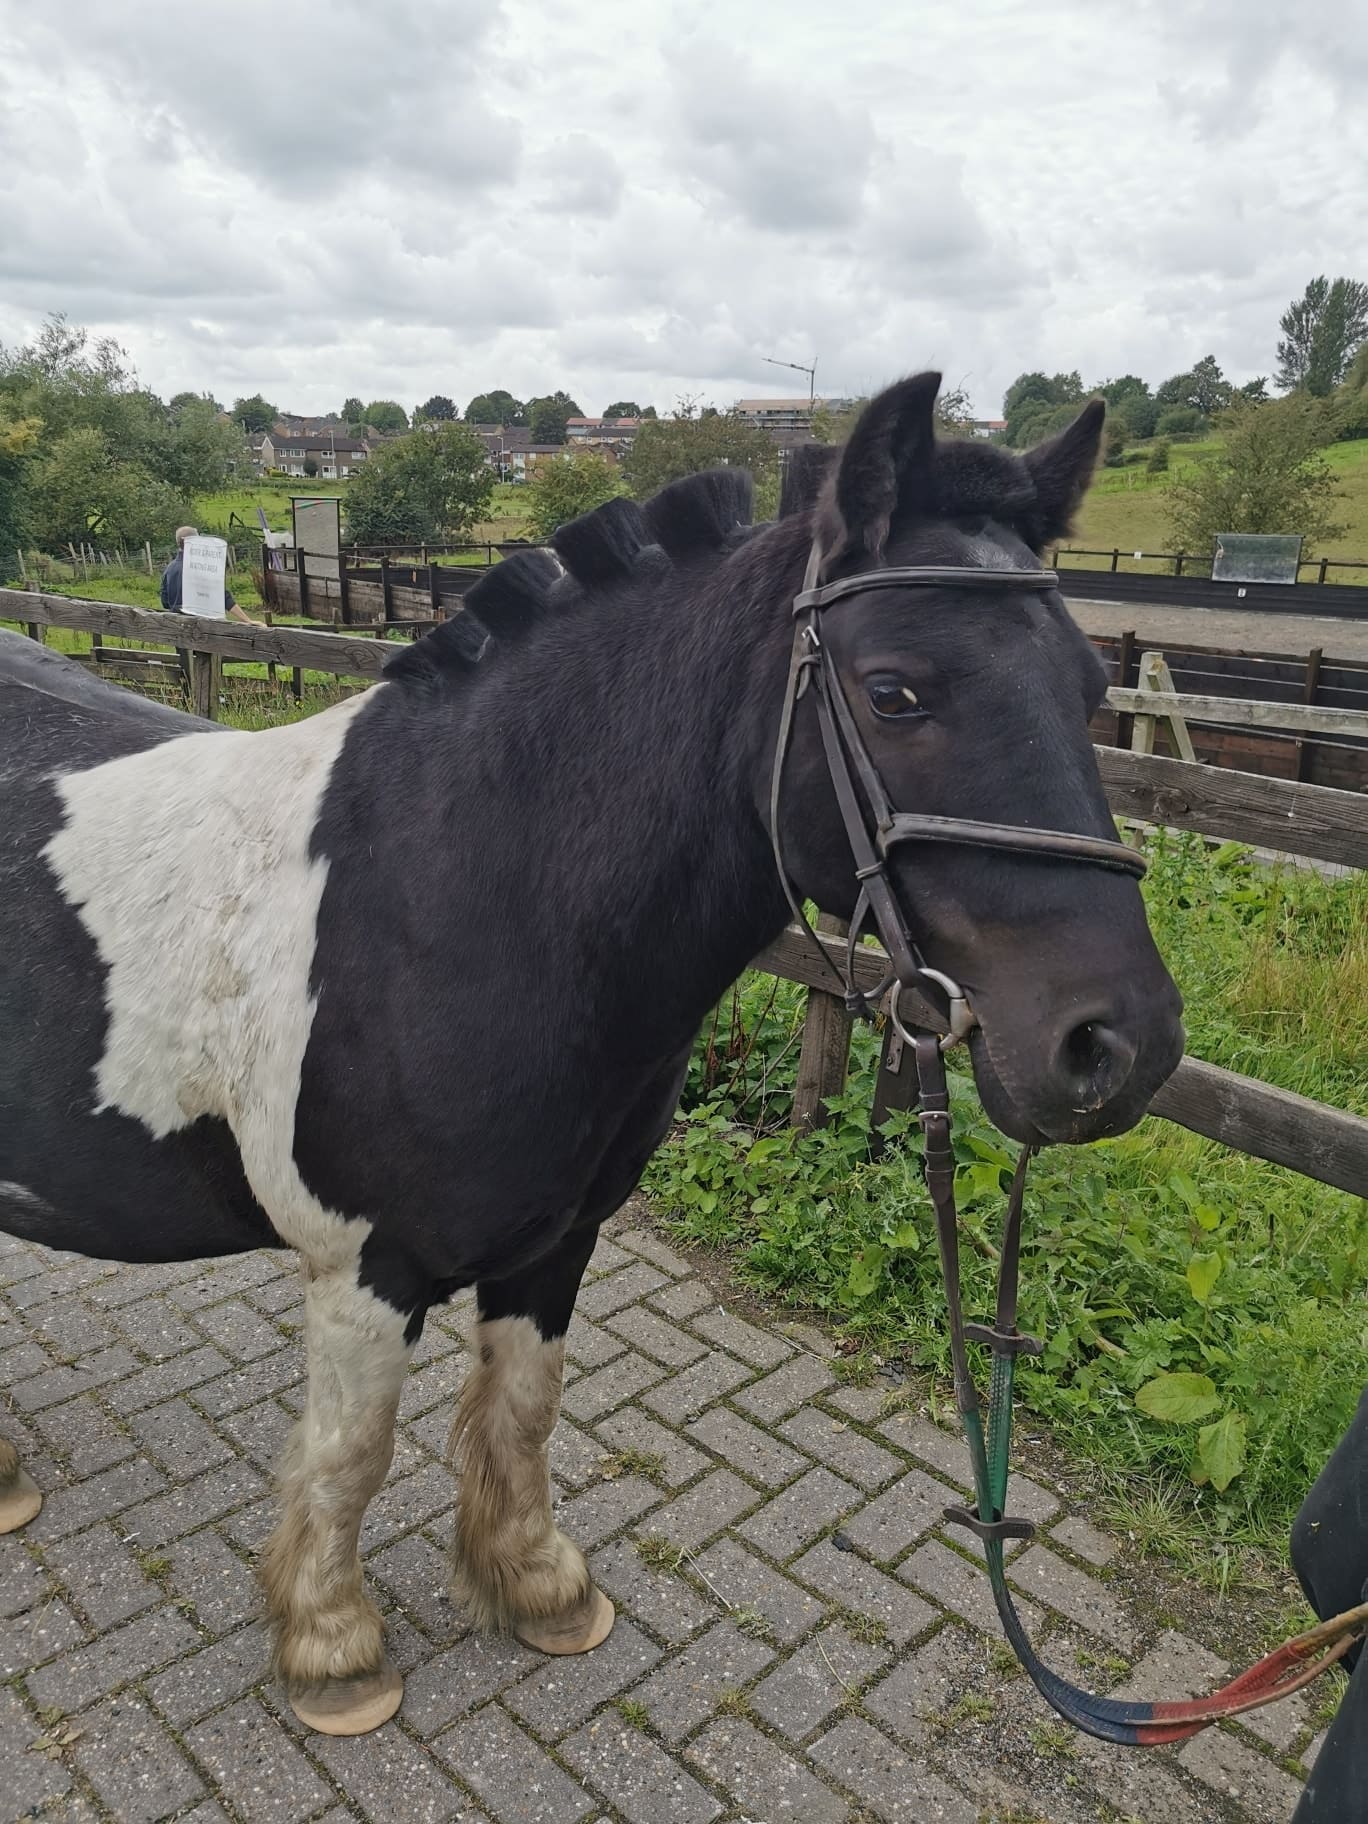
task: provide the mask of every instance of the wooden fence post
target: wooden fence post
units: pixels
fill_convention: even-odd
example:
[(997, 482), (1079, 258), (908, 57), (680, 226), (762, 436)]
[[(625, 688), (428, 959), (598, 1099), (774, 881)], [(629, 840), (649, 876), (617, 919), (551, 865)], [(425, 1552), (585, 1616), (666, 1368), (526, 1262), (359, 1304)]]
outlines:
[[(792, 1126), (810, 1129), (824, 1126), (829, 1118), (825, 1100), (842, 1092), (846, 1079), (852, 1024), (841, 996), (815, 989), (809, 989), (793, 1102)], [(817, 932), (844, 937), (848, 930), (846, 922), (822, 913), (816, 921)]]
[(429, 585), (430, 609), (434, 622), (440, 622), (442, 617), (441, 610), (441, 602), (438, 578), (438, 566), (434, 555), (429, 561)]
[(302, 618), (310, 618), (308, 575), (304, 552), (296, 547), (295, 556), (299, 598), (299, 612)]
[(879, 1066), (875, 1084), (871, 1118), (870, 1152), (875, 1159), (883, 1155), (886, 1145), (885, 1138), (877, 1131), (893, 1112), (915, 1108), (919, 1098), (915, 1058), (907, 1049), (891, 1018), (886, 1018)]
[(1157, 721), (1164, 720), (1177, 758), (1190, 762), (1196, 762), (1195, 751), (1182, 713), (1175, 708), (1164, 708), (1163, 697), (1176, 694), (1171, 675), (1161, 652), (1147, 649), (1141, 656), (1139, 670), (1139, 690), (1154, 695), (1155, 712), (1135, 715), (1130, 751), (1139, 754), (1153, 755)]
[(222, 681), (222, 660), (218, 654), (191, 649), (190, 656), (191, 708), (194, 713), (211, 721), (218, 719), (219, 697)]
[[(1319, 682), (1323, 652), (1323, 648), (1314, 648), (1308, 654), (1301, 702), (1309, 705), (1315, 702)], [(1305, 781), (1309, 770), (1311, 739), (1299, 737), (1295, 744), (1295, 764), (1294, 777), (1299, 781)]]
[(345, 552), (339, 552), (338, 564), (341, 622), (345, 625), (350, 625), (352, 620), (349, 581), (348, 581)]
[(383, 550), (380, 557), (380, 579), (382, 595), (382, 619), (387, 623), (392, 619), (392, 587), (390, 578), (388, 556)]
[[(1126, 629), (1121, 633), (1118, 649), (1118, 667), (1117, 684), (1123, 688), (1128, 687), (1135, 646), (1135, 633), (1133, 629)], [(1115, 742), (1115, 746), (1129, 748), (1132, 743), (1134, 728), (1133, 717), (1118, 712)]]

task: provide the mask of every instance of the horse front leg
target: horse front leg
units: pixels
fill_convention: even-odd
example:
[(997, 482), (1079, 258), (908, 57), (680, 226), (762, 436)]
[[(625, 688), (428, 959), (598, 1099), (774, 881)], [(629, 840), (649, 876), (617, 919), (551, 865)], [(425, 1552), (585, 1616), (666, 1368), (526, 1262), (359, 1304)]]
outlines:
[(594, 1585), (580, 1549), (556, 1528), (552, 1519), (548, 1449), (560, 1406), (566, 1331), (581, 1277), (596, 1240), (597, 1225), (573, 1230), (542, 1260), (509, 1279), (478, 1283), (478, 1321), (471, 1345), (474, 1361), (461, 1395), (451, 1434), (452, 1455), (460, 1470), (453, 1558), (453, 1592), (479, 1626), (512, 1632), (526, 1644), (554, 1655), (585, 1652), (602, 1643), (614, 1624), (614, 1607)]
[(15, 1531), (36, 1517), (42, 1506), (42, 1495), (33, 1480), (22, 1467), (16, 1446), (0, 1436), (0, 1535)]
[(385, 1657), (381, 1616), (365, 1593), (357, 1544), (366, 1508), (385, 1478), (393, 1456), (395, 1414), (415, 1340), (407, 1315), (359, 1284), (354, 1262), (341, 1270), (315, 1271), (305, 1264), (308, 1379), (306, 1405), (285, 1452), (280, 1477), (283, 1514), (264, 1552), (260, 1573), (274, 1630), (274, 1663), (300, 1721), (321, 1732), (348, 1736), (376, 1728), (396, 1712), (402, 1695), (402, 1679)]

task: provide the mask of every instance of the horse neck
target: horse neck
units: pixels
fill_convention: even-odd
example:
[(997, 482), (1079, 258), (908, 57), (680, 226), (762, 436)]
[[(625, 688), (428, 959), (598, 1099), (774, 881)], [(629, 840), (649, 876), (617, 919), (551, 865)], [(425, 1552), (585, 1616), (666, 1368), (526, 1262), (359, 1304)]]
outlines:
[[(710, 1005), (783, 924), (784, 910), (763, 812), (789, 636), (787, 603), (748, 550), (738, 554), (735, 590), (724, 566), (690, 588), (687, 577), (653, 595), (624, 591), (579, 605), (488, 660), (488, 674), (455, 679), (445, 689), (441, 713), (412, 719), (429, 804), (447, 801), (444, 822), (456, 817), (476, 846), (499, 858), (475, 889), (492, 895), (526, 964), (529, 938), (556, 994), (574, 993), (603, 1015), (659, 1030), (660, 1042), (686, 1043)], [(429, 868), (440, 855), (429, 833), (414, 829), (414, 865)], [(442, 913), (458, 927), (465, 911), (457, 893)], [(482, 782), (478, 795), (469, 790), (472, 769)]]

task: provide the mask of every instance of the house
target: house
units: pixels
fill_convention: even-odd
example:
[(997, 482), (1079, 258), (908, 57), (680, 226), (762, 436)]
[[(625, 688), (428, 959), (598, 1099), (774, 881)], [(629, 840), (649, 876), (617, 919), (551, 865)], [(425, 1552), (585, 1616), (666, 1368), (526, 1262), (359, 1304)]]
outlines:
[(1005, 419), (983, 420), (975, 419), (968, 421), (968, 428), (976, 438), (988, 439), (1000, 435), (1005, 432), (1007, 425)]
[(617, 450), (629, 447), (641, 427), (642, 421), (639, 417), (609, 418), (598, 417), (571, 417), (566, 422), (566, 442), (579, 447), (597, 447), (608, 446)]
[(733, 409), (750, 422), (771, 432), (809, 429), (814, 411), (823, 410), (834, 413), (848, 409), (851, 402), (845, 399), (816, 397), (812, 399), (796, 398), (762, 398), (738, 400)]
[(263, 468), (279, 470), (291, 476), (325, 479), (344, 479), (364, 462), (371, 453), (367, 442), (346, 434), (340, 434), (330, 427), (322, 431), (283, 431), (276, 427), (262, 436), (259, 460)]

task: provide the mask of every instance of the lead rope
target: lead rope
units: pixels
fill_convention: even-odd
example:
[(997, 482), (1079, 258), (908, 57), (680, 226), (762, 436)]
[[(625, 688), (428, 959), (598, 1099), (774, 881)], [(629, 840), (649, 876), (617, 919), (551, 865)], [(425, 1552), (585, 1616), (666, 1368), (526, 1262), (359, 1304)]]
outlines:
[[(940, 1042), (934, 1034), (918, 1033), (914, 1042), (921, 1102), (919, 1118), (924, 1134), (924, 1175), (936, 1214), (937, 1236), (947, 1303), (955, 1397), (973, 1467), (976, 1511), (957, 1505), (945, 1508), (946, 1519), (975, 1533), (983, 1544), (990, 1584), (1003, 1629), (1016, 1655), (1047, 1702), (1072, 1725), (1101, 1740), (1128, 1745), (1154, 1746), (1185, 1739), (1215, 1721), (1273, 1703), (1310, 1683), (1368, 1633), (1368, 1603), (1361, 1604), (1290, 1640), (1208, 1697), (1178, 1702), (1125, 1701), (1103, 1697), (1068, 1683), (1038, 1658), (1021, 1622), (1005, 1577), (1003, 1541), (1034, 1536), (1032, 1522), (1006, 1517), (1015, 1365), (1020, 1353), (1039, 1353), (1043, 1345), (1015, 1328), (1020, 1232), (1026, 1173), (1034, 1148), (1024, 1148), (1016, 1164), (1004, 1227), (994, 1324), (965, 1324), (961, 1300), (958, 1231), (948, 1089)], [(980, 1397), (969, 1368), (967, 1342), (971, 1339), (987, 1345), (993, 1356), (986, 1436)]]

